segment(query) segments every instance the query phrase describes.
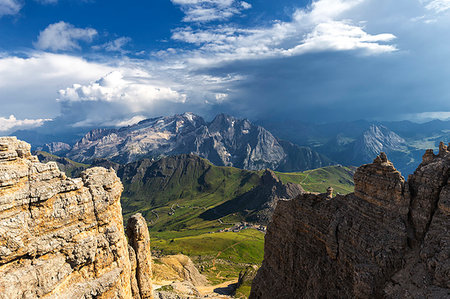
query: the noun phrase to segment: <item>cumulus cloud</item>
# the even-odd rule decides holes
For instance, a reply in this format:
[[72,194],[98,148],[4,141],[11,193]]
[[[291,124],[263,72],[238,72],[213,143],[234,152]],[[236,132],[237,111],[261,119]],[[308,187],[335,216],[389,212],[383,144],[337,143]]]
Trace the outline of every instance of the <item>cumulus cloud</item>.
[[4,133],[9,132],[13,130],[37,127],[42,126],[46,121],[50,121],[52,119],[23,119],[21,120],[16,118],[13,114],[8,117],[10,118],[0,117],[0,132]]
[[183,19],[184,22],[192,22],[203,23],[207,22],[220,20],[224,20],[228,19],[244,10],[251,8],[251,4],[244,1],[230,0],[171,0],[173,4],[179,5],[184,13],[185,13],[185,17]]
[[23,6],[21,1],[15,0],[0,0],[0,17],[1,17],[5,15],[14,15],[18,13],[21,10],[22,6]]
[[81,49],[79,42],[82,41],[87,42],[91,42],[97,34],[97,30],[90,28],[77,28],[71,24],[67,23],[63,21],[57,23],[51,24],[46,28],[39,33],[38,39],[35,45],[38,49],[55,51]]
[[394,45],[387,45],[381,43],[393,41],[396,37],[392,34],[383,34],[371,35],[365,32],[362,28],[341,22],[332,22],[322,23],[318,24],[311,33],[307,34],[305,39],[298,45],[283,52],[291,55],[307,53],[308,52],[333,50],[338,51],[342,51],[355,50],[359,49],[364,50],[366,54],[375,54],[387,52],[393,52],[397,50]]
[[262,59],[277,57],[289,56],[321,51],[342,51],[359,50],[366,54],[376,54],[397,51],[396,46],[388,43],[395,39],[395,35],[388,33],[369,34],[363,26],[347,18],[344,14],[360,5],[364,0],[317,0],[307,7],[295,11],[291,21],[285,22],[276,21],[271,27],[245,29],[231,26],[223,25],[212,28],[205,28],[194,29],[190,27],[179,28],[173,31],[172,39],[197,45],[199,47],[197,53],[191,52],[191,56],[186,58],[192,63],[202,65],[209,65],[213,63],[245,59]]
[[35,53],[27,57],[5,56],[0,58],[0,110],[2,114],[7,115],[13,114],[18,118],[52,118],[60,113],[60,107],[55,101],[58,90],[71,85],[75,82],[82,84],[87,84],[114,70],[113,67],[94,62],[89,62],[81,58],[68,55],[45,53]]
[[177,102],[185,102],[186,96],[175,91],[168,87],[164,87],[151,85],[146,82],[138,82],[124,79],[123,74],[119,71],[115,71],[110,73],[98,80],[87,85],[74,84],[73,86],[59,91],[60,101],[94,101],[117,102],[123,102],[131,108],[135,112],[141,109],[157,100],[165,100]]
[[[96,113],[94,118],[87,115],[87,117],[78,121],[76,126],[85,126],[89,124],[110,124],[114,122],[126,123],[130,120],[123,121],[122,119],[128,116],[140,113],[148,114],[157,106],[169,103],[182,104],[186,102],[186,95],[178,92],[167,86],[161,85],[157,85],[145,72],[133,70],[116,70],[95,81],[85,85],[75,84],[71,87],[59,91],[59,102],[69,110],[67,107],[76,107],[83,110],[87,107],[96,107]],[[97,113],[103,114],[100,118]],[[128,73],[126,78],[123,73]]]
[[[438,18],[439,26],[410,21],[415,17],[436,12],[426,8],[427,3],[417,1],[414,12],[410,12],[411,0],[387,1],[384,6],[375,0],[317,0],[291,14],[286,21],[273,21],[271,25],[251,27],[214,23],[206,25],[197,22],[174,30],[168,48],[154,53],[157,59],[134,59],[126,57],[104,56],[97,63],[73,56],[36,52],[27,57],[0,57],[0,102],[4,115],[14,114],[19,119],[52,118],[60,113],[66,124],[81,126],[128,125],[148,117],[191,111],[210,116],[218,111],[249,117],[286,118],[313,120],[337,117],[344,119],[382,116],[390,117],[399,113],[413,113],[448,110],[450,91],[443,79],[450,77],[450,68],[445,67],[448,45],[444,38],[448,26],[444,17]],[[219,2],[228,7],[239,4],[244,8],[250,7],[236,1],[172,0],[183,9],[210,5],[217,8]],[[120,52],[132,47],[126,37],[93,47],[99,50]],[[78,47],[83,39],[68,38]],[[386,105],[390,109],[378,109]]]

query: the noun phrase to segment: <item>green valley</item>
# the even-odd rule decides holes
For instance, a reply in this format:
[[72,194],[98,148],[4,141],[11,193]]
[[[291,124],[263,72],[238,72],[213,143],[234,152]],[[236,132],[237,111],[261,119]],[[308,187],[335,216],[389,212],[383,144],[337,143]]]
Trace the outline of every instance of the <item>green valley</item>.
[[[93,165],[115,168],[124,186],[121,202],[125,222],[133,213],[140,212],[147,220],[152,242],[152,250],[156,256],[161,256],[180,253],[187,255],[192,259],[202,273],[206,275],[211,283],[217,284],[237,278],[240,272],[250,266],[259,265],[263,259],[264,227],[258,225],[267,223],[267,218],[257,225],[248,223],[260,219],[254,216],[265,208],[270,215],[277,200],[284,197],[292,191],[301,192],[299,185],[307,192],[324,192],[331,185],[337,193],[346,194],[353,191],[353,174],[355,169],[338,165],[301,172],[286,173],[267,171],[252,171],[229,167],[216,166],[204,159],[194,155],[183,154],[176,156],[162,158],[156,161],[145,159],[123,165],[104,160],[94,161]],[[64,168],[69,175],[75,172],[72,168]],[[58,161],[56,156],[45,155],[47,159],[53,158]],[[72,164],[78,167],[85,167],[85,165]],[[249,289],[248,285],[240,290]]]

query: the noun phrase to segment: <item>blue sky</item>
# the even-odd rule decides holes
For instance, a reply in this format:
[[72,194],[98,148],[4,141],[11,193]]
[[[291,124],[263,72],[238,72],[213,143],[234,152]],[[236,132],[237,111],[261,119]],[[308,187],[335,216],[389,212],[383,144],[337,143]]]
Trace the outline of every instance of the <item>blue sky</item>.
[[62,119],[70,126],[122,126],[150,117],[190,111],[209,117],[220,111],[253,119],[282,118],[318,122],[359,119],[403,119],[420,120],[450,117],[450,41],[447,37],[450,30],[450,0],[316,0],[312,1],[224,0],[108,0],[0,0],[0,132],[7,133],[17,129],[38,126],[52,119]]

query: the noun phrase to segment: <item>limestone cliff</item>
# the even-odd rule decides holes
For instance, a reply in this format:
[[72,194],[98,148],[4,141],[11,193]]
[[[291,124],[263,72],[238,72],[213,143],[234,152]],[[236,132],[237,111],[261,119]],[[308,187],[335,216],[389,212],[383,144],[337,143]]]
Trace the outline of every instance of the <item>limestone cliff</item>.
[[[30,152],[30,145],[13,137],[1,137],[0,142],[0,298],[151,298],[151,293],[132,293],[132,286],[141,275],[132,275],[151,270],[145,264],[151,258],[138,256],[130,262],[129,250],[124,230],[120,202],[122,186],[114,171],[98,167],[85,170],[78,179],[67,178],[53,161],[42,165]],[[147,231],[145,222],[138,228],[134,227],[135,231]],[[145,238],[148,246],[148,232],[138,236]],[[129,241],[133,244],[137,242],[132,236]],[[148,279],[147,284],[152,284]]]
[[252,285],[251,298],[450,298],[450,153],[445,145],[441,143],[439,155],[427,151],[420,166],[406,181],[382,152],[373,163],[361,166],[354,175],[355,193],[330,199],[326,194],[303,194],[292,200],[279,202],[267,231],[263,263]]

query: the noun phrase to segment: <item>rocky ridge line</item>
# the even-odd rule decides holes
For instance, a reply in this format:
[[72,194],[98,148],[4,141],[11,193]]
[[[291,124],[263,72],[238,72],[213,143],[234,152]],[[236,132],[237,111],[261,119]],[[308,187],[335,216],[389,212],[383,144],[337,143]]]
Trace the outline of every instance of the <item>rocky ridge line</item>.
[[450,298],[450,151],[442,142],[437,156],[429,149],[423,157],[423,161],[414,174],[405,180],[382,152],[372,163],[359,167],[354,176],[355,192],[348,195],[331,197],[326,194],[303,194],[292,200],[279,202],[267,231],[263,263],[252,285],[251,298]]
[[[144,220],[139,214],[132,218],[140,220],[130,225],[129,230],[141,232],[130,236],[130,242],[139,246],[129,250],[124,230],[120,202],[122,186],[114,171],[98,167],[86,170],[76,179],[68,178],[58,168],[55,162],[39,163],[38,158],[30,154],[30,145],[13,137],[0,137],[0,298],[151,298],[150,257],[148,231]],[[142,276],[148,278],[145,287],[141,280]]]
[[[96,159],[106,159],[123,164],[137,161],[143,158],[155,158],[183,154],[194,154],[206,159],[219,166],[231,166],[251,170],[259,170],[267,168],[283,171],[296,171],[317,168],[334,164],[330,160],[307,147],[301,147],[286,141],[279,140],[264,128],[253,124],[248,119],[240,119],[222,114],[217,115],[212,122],[206,122],[202,117],[189,113],[177,115],[144,120],[134,125],[117,129],[96,129],[87,134],[68,151],[64,152],[66,157],[78,162],[90,163]],[[52,149],[57,146],[50,144],[44,148]],[[59,145],[58,149],[64,146]]]

